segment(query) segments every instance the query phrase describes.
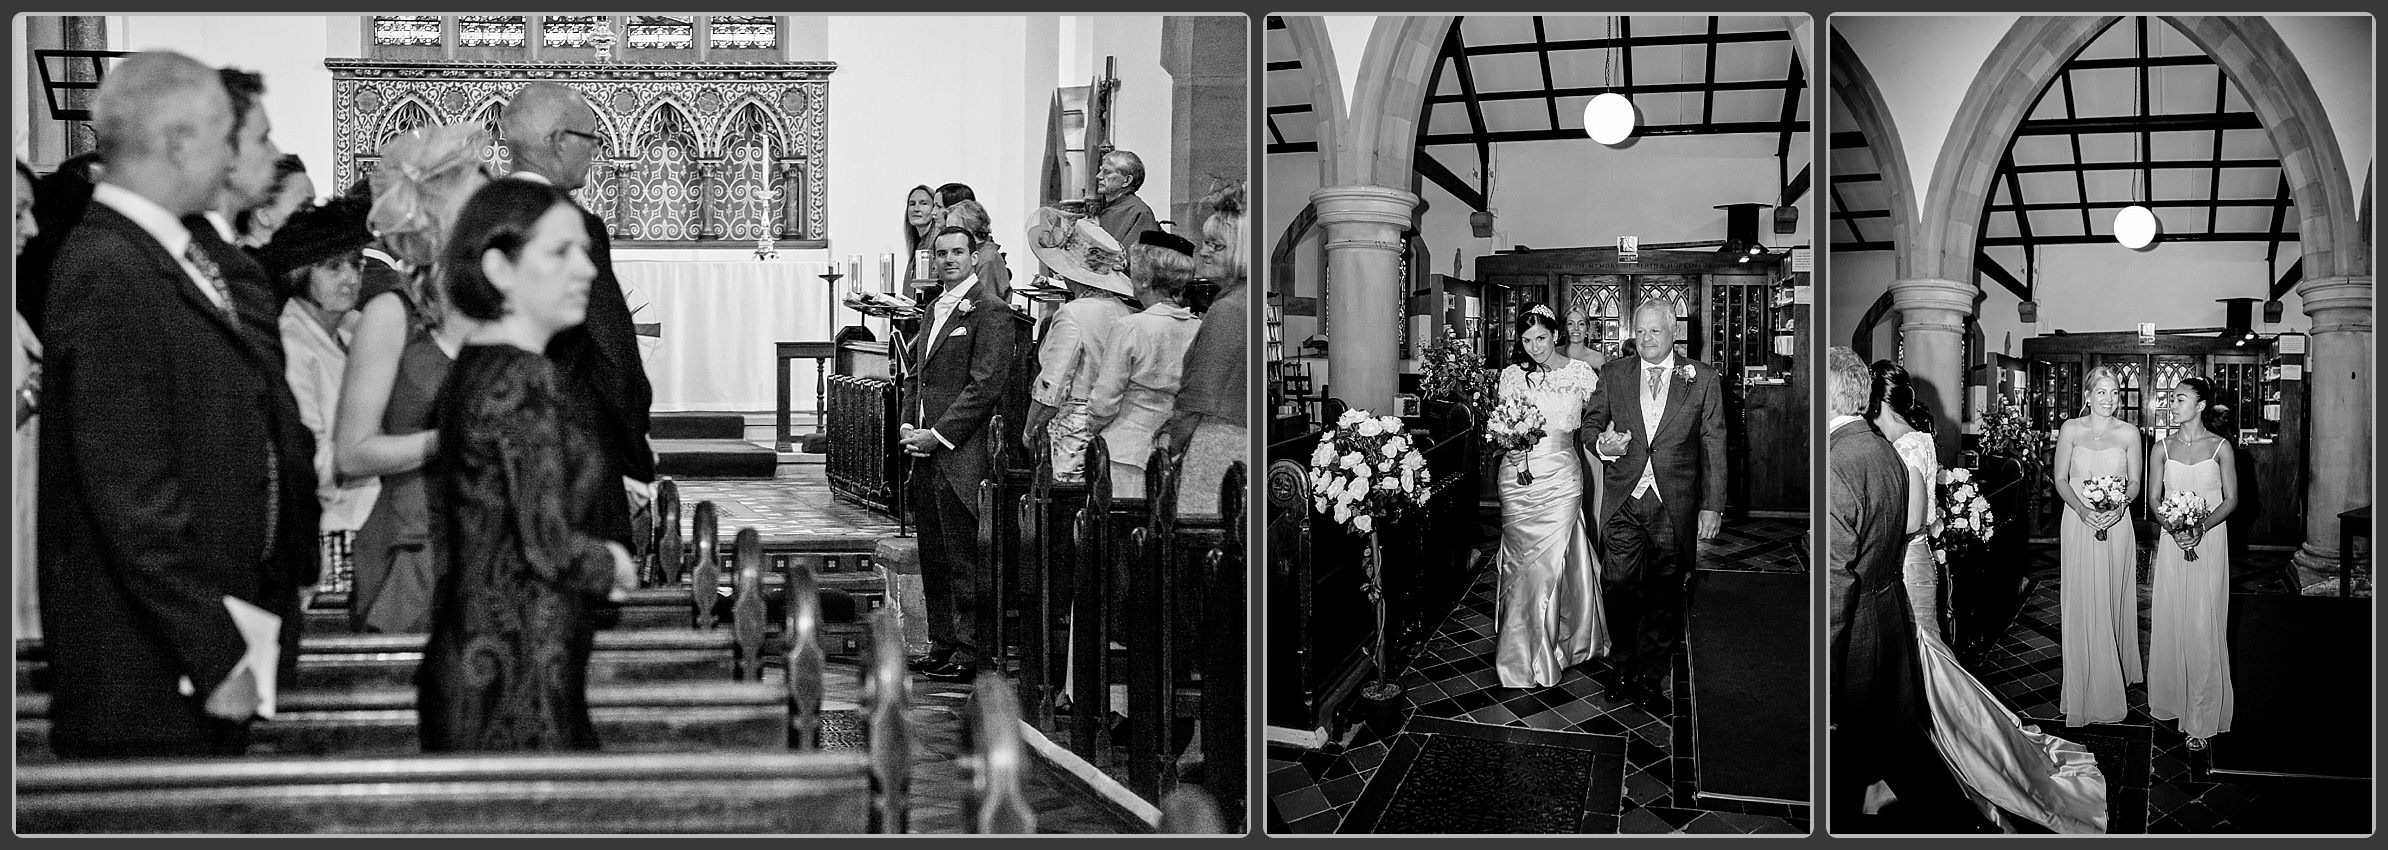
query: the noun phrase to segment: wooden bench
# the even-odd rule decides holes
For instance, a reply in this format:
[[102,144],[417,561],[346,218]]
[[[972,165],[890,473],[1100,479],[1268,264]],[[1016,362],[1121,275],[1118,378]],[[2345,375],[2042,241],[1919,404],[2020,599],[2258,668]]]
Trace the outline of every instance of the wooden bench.
[[[1098,437],[1088,447],[1086,484],[1054,483],[1049,443],[1041,437],[1031,464],[1015,464],[1016,450],[999,444],[990,448],[992,474],[980,484],[978,567],[1005,604],[988,625],[1006,667],[1019,670],[1018,697],[1029,720],[1099,767],[1124,767],[1130,789],[1154,801],[1178,784],[1178,721],[1191,720],[1200,727],[1207,784],[1224,799],[1242,800],[1246,710],[1245,698],[1244,466],[1236,463],[1224,478],[1221,516],[1190,518],[1177,516],[1178,470],[1157,447],[1141,498],[1113,496],[1107,444]],[[1108,717],[1114,685],[1127,687],[1128,740],[1113,740]],[[1075,658],[1068,723],[1055,722],[1065,659]],[[1115,631],[1123,638],[1124,651],[1109,648]],[[1075,647],[1058,636],[1074,633]]]
[[[819,750],[824,717],[840,709],[825,700],[826,656],[814,638],[821,623],[812,574],[801,567],[789,576],[794,601],[783,627],[792,639],[783,683],[700,687],[701,695],[678,697],[682,705],[776,705],[774,736],[745,752],[694,746],[671,752],[534,753],[499,755],[374,755],[349,752],[318,758],[133,759],[18,765],[16,824],[19,833],[903,833],[909,819],[912,737],[906,718],[910,697],[892,612],[878,611],[870,619],[873,639],[859,713],[866,749]],[[1034,815],[1021,792],[1025,770],[1016,709],[1005,686],[971,703],[973,751],[960,758],[971,779],[963,804],[967,824],[980,831],[1035,831]],[[285,710],[309,711],[303,699]],[[20,757],[29,753],[20,731]]]

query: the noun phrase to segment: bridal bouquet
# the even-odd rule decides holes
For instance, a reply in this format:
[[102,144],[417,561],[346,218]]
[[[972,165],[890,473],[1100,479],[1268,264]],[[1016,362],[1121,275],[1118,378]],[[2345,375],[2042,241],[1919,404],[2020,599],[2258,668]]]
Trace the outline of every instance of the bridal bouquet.
[[2202,539],[2202,523],[2212,511],[2212,506],[2197,492],[2185,490],[2178,490],[2171,493],[2156,509],[2156,517],[2159,527],[2170,535],[2181,548],[2186,561],[2198,561],[2196,546]]
[[1939,563],[1946,563],[1948,551],[1980,546],[1992,538],[1994,517],[1989,504],[1972,478],[1971,469],[1958,468],[1940,470],[1935,488],[1939,520],[1930,535],[1930,544]]
[[1324,433],[1311,457],[1308,473],[1313,507],[1359,534],[1371,533],[1379,520],[1390,519],[1422,506],[1429,495],[1430,474],[1422,453],[1403,432],[1400,420],[1393,416],[1375,417],[1360,409],[1345,412],[1333,428]]
[[[2107,475],[2089,479],[2078,486],[2078,492],[2087,507],[2093,512],[2103,513],[2114,510],[2125,504],[2128,497],[2125,479],[2121,476]],[[2109,528],[2098,528],[2095,533],[2096,540],[2107,541]]]
[[[1530,448],[1546,436],[1547,420],[1538,405],[1521,396],[1512,396],[1505,399],[1487,414],[1485,438],[1496,450],[1505,452],[1522,451]],[[1522,486],[1533,482],[1533,475],[1522,460],[1518,466],[1517,483]]]

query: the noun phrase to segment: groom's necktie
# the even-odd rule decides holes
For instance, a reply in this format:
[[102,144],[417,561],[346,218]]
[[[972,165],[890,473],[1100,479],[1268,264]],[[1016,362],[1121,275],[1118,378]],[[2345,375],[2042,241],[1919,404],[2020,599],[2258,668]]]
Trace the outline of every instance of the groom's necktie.
[[1658,399],[1665,370],[1661,367],[1652,366],[1646,368],[1646,394],[1649,399],[1654,401]]

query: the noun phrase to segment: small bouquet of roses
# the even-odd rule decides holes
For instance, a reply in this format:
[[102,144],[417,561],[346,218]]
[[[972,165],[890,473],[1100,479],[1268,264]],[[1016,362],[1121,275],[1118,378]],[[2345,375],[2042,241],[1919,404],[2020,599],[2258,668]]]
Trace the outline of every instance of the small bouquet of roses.
[[[1530,448],[1546,436],[1547,420],[1537,405],[1522,397],[1514,396],[1505,399],[1488,414],[1485,433],[1487,441],[1497,450],[1505,452],[1522,451]],[[1522,461],[1518,467],[1517,483],[1523,485],[1532,483],[1534,477]]]
[[2156,516],[2159,527],[2170,535],[2183,551],[2186,562],[2199,560],[2195,545],[2203,539],[2203,522],[2210,514],[2213,508],[2201,494],[2187,490],[2175,490],[2156,509]]
[[[2092,512],[2101,513],[2112,511],[2127,503],[2127,484],[2122,476],[2108,475],[2091,478],[2079,485],[2078,492],[2085,504]],[[2107,541],[2109,528],[2098,528],[2095,533],[2096,540]]]
[[1940,470],[1936,489],[1939,522],[1930,535],[1930,543],[1938,562],[1945,563],[1949,552],[1979,546],[1987,542],[1994,534],[1994,517],[1989,504],[1972,478],[1971,469],[1957,468]]

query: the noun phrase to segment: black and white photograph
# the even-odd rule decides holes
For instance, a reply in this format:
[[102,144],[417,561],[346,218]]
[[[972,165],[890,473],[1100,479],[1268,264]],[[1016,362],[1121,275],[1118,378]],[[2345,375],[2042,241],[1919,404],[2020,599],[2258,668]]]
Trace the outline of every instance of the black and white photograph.
[[464,833],[1246,833],[1250,695],[1246,686],[1251,23],[1245,16],[610,14],[25,15],[14,18],[14,444],[15,829],[23,834]]
[[1833,16],[1828,27],[1830,218],[1823,403],[1828,405],[1829,833],[2370,834],[2374,828],[2371,521],[2373,332],[2374,22],[2370,16]]
[[1806,16],[1269,16],[1263,31],[1265,122],[1267,480],[1264,687],[1267,832],[1374,833],[1808,834],[1810,827],[1809,339],[1814,331],[1809,256],[1814,217],[1812,21]]

